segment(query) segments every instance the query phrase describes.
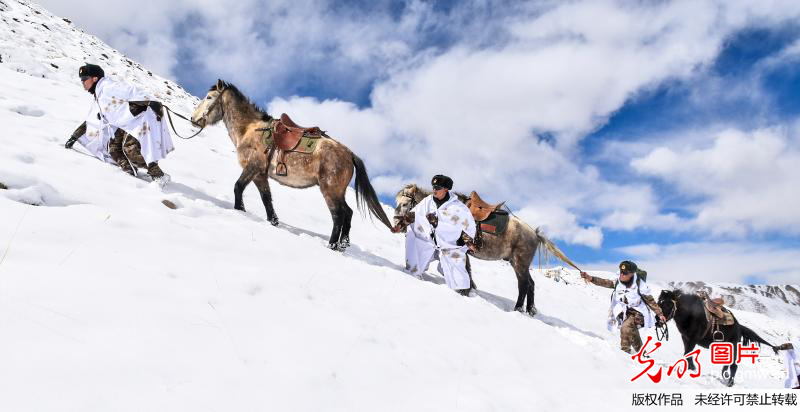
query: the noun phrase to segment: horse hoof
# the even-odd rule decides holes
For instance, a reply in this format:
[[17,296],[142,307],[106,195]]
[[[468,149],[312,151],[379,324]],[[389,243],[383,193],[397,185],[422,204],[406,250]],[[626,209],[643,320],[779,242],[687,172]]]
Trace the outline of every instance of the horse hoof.
[[729,378],[725,383],[725,384],[727,387],[731,387],[734,386],[734,380],[733,378]]
[[344,252],[343,251],[345,250],[342,248],[340,248],[339,244],[333,243],[328,245],[328,248],[334,251]]
[[276,217],[272,217],[274,218],[268,219],[269,223],[273,226],[278,226],[279,222],[278,218]]
[[531,307],[527,309],[527,314],[532,317],[536,315],[538,312],[536,308],[535,307]]
[[349,238],[343,238],[338,244],[339,246],[342,250],[345,249],[350,246],[350,242]]

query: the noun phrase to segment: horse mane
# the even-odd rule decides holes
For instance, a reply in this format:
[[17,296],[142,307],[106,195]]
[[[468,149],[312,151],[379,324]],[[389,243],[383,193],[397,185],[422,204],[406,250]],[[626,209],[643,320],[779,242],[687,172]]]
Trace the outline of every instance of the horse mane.
[[[227,90],[230,92],[239,100],[245,103],[255,112],[259,115],[260,120],[265,121],[269,121],[273,120],[273,117],[260,107],[249,98],[245,95],[234,85],[226,81],[220,80],[223,86],[223,90]],[[211,91],[217,90],[218,83],[216,83],[208,90]]]

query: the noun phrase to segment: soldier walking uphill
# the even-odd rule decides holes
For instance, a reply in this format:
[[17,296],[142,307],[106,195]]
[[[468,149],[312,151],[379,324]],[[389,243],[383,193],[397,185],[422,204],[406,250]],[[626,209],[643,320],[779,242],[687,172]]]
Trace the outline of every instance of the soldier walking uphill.
[[611,300],[610,317],[608,324],[609,330],[615,325],[620,329],[620,347],[622,351],[633,354],[638,353],[642,346],[642,342],[638,329],[643,327],[648,328],[655,326],[655,315],[662,323],[667,321],[656,302],[648,285],[636,272],[637,267],[633,262],[624,261],[619,264],[620,273],[617,281],[592,276],[582,271],[580,276],[587,281],[599,286],[614,289]]
[[107,78],[102,68],[93,64],[86,64],[79,69],[79,75],[84,89],[95,97],[86,120],[72,135],[64,147],[71,148],[76,141],[101,160],[117,164],[123,171],[136,176],[136,168],[146,168],[150,177],[162,187],[169,181],[169,176],[160,169],[158,161],[166,156],[173,148],[171,137],[163,121],[163,106],[135,87],[115,79]]
[[433,193],[421,200],[392,231],[396,233],[401,231],[404,226],[411,225],[406,235],[406,270],[414,276],[420,278],[434,259],[439,261],[437,269],[443,275],[448,286],[463,295],[468,296],[474,287],[471,277],[471,270],[467,250],[475,250],[474,240],[476,229],[476,224],[468,208],[456,196],[449,193],[453,186],[453,179],[443,175],[437,175],[432,178]]

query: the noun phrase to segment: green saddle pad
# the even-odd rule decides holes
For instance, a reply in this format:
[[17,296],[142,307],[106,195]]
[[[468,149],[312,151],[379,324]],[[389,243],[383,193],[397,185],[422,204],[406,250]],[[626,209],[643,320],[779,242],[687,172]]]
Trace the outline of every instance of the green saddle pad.
[[[308,154],[313,153],[318,143],[323,137],[309,137],[303,136],[296,147],[289,151],[293,152],[297,152],[304,153]],[[268,132],[264,132],[262,135],[263,142],[268,148],[272,142],[272,134]]]
[[478,223],[482,232],[485,233],[495,235],[500,235],[504,234],[507,228],[510,217],[508,211],[495,211],[490,214],[488,218]]

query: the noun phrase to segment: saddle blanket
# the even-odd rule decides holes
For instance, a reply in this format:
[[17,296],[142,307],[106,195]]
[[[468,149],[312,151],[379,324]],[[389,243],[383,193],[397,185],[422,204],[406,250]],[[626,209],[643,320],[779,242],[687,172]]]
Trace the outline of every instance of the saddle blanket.
[[[308,154],[313,153],[321,137],[306,137],[304,136],[293,149],[288,151],[295,152],[305,153]],[[266,134],[263,138],[264,143],[266,147],[269,147],[273,140],[271,134]]]
[[478,223],[482,232],[485,233],[498,236],[504,234],[507,228],[510,217],[508,211],[495,211],[490,214],[488,218]]

